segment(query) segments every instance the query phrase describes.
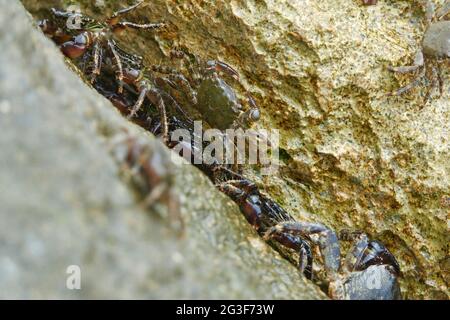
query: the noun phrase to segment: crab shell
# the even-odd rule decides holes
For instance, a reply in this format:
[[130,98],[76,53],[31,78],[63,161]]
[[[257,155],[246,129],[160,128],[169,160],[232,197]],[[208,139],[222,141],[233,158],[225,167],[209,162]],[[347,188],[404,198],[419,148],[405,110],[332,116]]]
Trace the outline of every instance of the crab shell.
[[397,300],[401,299],[401,292],[393,266],[387,265],[372,265],[362,271],[352,271],[343,281],[341,280],[331,284],[334,297],[335,298],[350,300]]
[[198,102],[197,107],[203,115],[208,123],[221,130],[229,128],[240,113],[241,106],[235,93],[231,87],[222,79],[218,77],[209,77],[203,80],[198,90]]
[[425,55],[429,57],[442,58],[450,58],[450,21],[440,21],[430,25],[424,36],[423,41],[423,51]]

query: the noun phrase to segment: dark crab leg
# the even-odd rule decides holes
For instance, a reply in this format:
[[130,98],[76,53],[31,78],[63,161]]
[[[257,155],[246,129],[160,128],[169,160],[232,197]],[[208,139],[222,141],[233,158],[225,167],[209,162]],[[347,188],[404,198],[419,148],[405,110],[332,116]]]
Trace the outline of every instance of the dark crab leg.
[[[237,188],[243,191],[246,195],[252,192],[257,191],[257,187],[256,184],[246,179],[239,179],[235,180],[229,180],[216,186],[220,189],[224,189],[229,186]],[[223,167],[221,170],[225,170],[234,175],[238,177],[242,177],[242,176],[230,170]]]
[[357,231],[353,232],[346,230],[342,230],[340,233],[339,238],[344,241],[350,241],[354,242],[352,247],[349,251],[346,258],[345,265],[348,271],[358,271],[367,269],[370,265],[381,265],[385,264],[391,266],[394,272],[398,275],[400,274],[400,268],[395,258],[392,254],[381,242],[374,240],[370,240],[368,236],[365,233]]
[[207,68],[205,68],[209,71],[219,72],[223,72],[227,73],[236,79],[239,79],[239,73],[232,67],[228,64],[224,62],[213,60],[211,60],[207,62]]
[[440,85],[439,81],[439,77],[437,69],[435,66],[433,66],[431,67],[432,73],[432,81],[431,85],[428,86],[423,102],[423,107],[428,102],[431,96],[433,89],[439,86]]
[[[262,224],[261,218],[265,213],[258,201],[256,202],[248,201],[249,195],[253,195],[260,199],[261,202],[265,201],[258,192],[256,184],[246,179],[240,180],[230,180],[217,185],[218,189],[225,193],[238,203],[242,212],[251,225],[258,231],[261,232]],[[288,248],[292,249],[299,253],[299,269],[307,278],[312,279],[312,269],[313,259],[311,249],[308,242],[304,241],[300,236],[287,232],[278,232],[276,229],[276,232],[272,232],[265,240],[273,240]],[[235,175],[239,177],[241,175],[237,174]]]
[[219,190],[227,195],[239,205],[242,213],[243,213],[247,220],[256,230],[260,230],[262,226],[261,223],[261,216],[263,213],[260,206],[250,203],[247,199],[249,194],[257,189],[255,184],[248,180],[231,180],[226,182],[216,185]]
[[[284,221],[269,229],[264,236],[265,239],[270,239],[284,233],[288,233],[310,239],[315,244],[319,246],[324,262],[325,270],[326,268],[328,274],[332,275],[337,274],[340,266],[340,249],[338,239],[334,232],[320,223],[314,223],[294,221]],[[310,236],[315,234],[318,235],[318,240],[314,240]]]
[[107,42],[110,49],[113,55],[116,62],[116,64],[118,68],[118,76],[119,85],[118,92],[120,95],[123,91],[123,81],[124,77],[122,63],[120,57],[117,52],[115,48],[115,44],[112,40],[108,40]]
[[304,274],[307,279],[312,279],[313,256],[310,245],[299,237],[288,233],[278,233],[273,235],[271,239],[276,241],[282,245],[295,251],[299,254],[299,262],[298,268],[301,273]]

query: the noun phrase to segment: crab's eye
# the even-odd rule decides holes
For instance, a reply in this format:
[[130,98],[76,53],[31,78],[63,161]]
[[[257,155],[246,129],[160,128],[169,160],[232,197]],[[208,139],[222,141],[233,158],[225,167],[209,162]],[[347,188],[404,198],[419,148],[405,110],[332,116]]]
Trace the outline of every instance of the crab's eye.
[[258,121],[260,118],[260,113],[259,109],[257,109],[255,108],[250,111],[249,117],[251,121]]
[[45,19],[40,21],[39,20],[38,25],[43,31],[44,33],[47,30],[48,26],[48,21],[49,20]]
[[89,41],[88,35],[87,35],[83,33],[75,37],[74,42],[78,45],[87,45]]
[[54,24],[49,21],[48,19],[44,19],[44,20],[39,21],[38,25],[42,31],[43,32],[46,34],[48,34],[53,35],[56,31],[57,28],[56,28]]
[[129,78],[136,79],[139,77],[139,71],[135,69],[131,69],[129,68],[125,70],[125,72]]

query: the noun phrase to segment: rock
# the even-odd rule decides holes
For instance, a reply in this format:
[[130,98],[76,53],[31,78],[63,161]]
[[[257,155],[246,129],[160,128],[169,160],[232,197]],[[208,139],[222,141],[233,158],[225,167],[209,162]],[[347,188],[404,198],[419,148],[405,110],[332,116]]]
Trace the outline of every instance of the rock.
[[[326,296],[315,286],[306,280],[286,261],[264,243],[251,228],[231,201],[216,191],[207,178],[190,165],[174,165],[175,189],[181,200],[181,213],[186,225],[185,236],[179,238],[158,210],[143,210],[132,187],[120,173],[121,164],[116,162],[110,151],[113,137],[124,129],[144,140],[168,160],[171,153],[158,141],[121,117],[108,101],[87,86],[76,74],[69,70],[57,48],[37,30],[21,4],[16,1],[0,0],[0,29],[8,32],[0,32],[0,126],[2,130],[0,137],[0,221],[0,298],[210,298],[233,298],[320,299]],[[66,289],[67,269],[71,264],[81,268],[81,290]]]
[[[129,16],[130,21],[166,21],[169,26],[165,32],[126,32],[121,42],[146,57],[147,63],[171,62],[168,57],[171,48],[178,47],[206,58],[224,60],[238,70],[241,77],[240,97],[248,90],[255,98],[262,111],[258,128],[276,128],[280,130],[282,165],[278,175],[262,177],[250,168],[246,173],[261,185],[267,193],[298,219],[325,223],[336,230],[351,228],[362,230],[384,242],[399,260],[403,273],[401,284],[405,298],[448,298],[448,273],[443,262],[448,261],[450,174],[449,160],[450,145],[449,70],[444,64],[442,70],[446,90],[440,98],[435,92],[432,101],[423,107],[424,87],[400,97],[390,97],[386,95],[411,79],[407,76],[395,76],[386,69],[387,65],[402,65],[411,62],[424,34],[424,14],[413,1],[380,2],[376,5],[367,7],[359,1],[253,1],[249,0],[227,1],[223,0],[187,1],[154,0],[146,7]],[[81,11],[102,18],[120,6],[118,1],[91,1],[79,0]],[[29,10],[41,16],[50,6],[62,5],[60,1],[41,2],[32,0],[23,0]]]

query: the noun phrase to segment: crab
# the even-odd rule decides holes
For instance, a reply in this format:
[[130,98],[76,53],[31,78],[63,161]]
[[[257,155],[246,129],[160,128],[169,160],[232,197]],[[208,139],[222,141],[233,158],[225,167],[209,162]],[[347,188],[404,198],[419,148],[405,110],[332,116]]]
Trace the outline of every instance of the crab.
[[[193,107],[201,114],[203,119],[213,128],[224,130],[232,128],[246,128],[250,127],[252,123],[259,120],[260,116],[260,111],[253,97],[247,92],[247,99],[249,107],[245,112],[233,88],[223,79],[222,74],[234,79],[239,80],[239,75],[237,71],[227,63],[216,60],[212,60],[204,61],[197,56],[193,56],[191,61],[183,51],[179,50],[172,50],[169,55],[173,58],[181,60],[188,65],[184,67],[190,72],[187,77],[177,69],[166,65],[154,65],[150,67],[152,71],[159,74],[166,75],[163,80],[170,88],[180,92]],[[178,93],[178,99],[183,100]]]
[[[320,223],[297,221],[274,201],[262,194],[254,183],[243,178],[231,180],[218,184],[218,188],[233,199],[240,207],[241,211],[248,221],[265,240],[293,250],[298,254],[299,258],[297,265],[299,270],[309,279],[313,279],[313,261],[312,246],[318,247],[322,258],[327,277],[329,281],[328,292],[329,296],[334,299],[397,299],[401,297],[397,279],[400,274],[400,268],[395,258],[381,242],[369,239],[364,233],[344,231],[338,236],[333,230]],[[350,249],[344,264],[341,267],[341,256],[340,241],[355,241],[354,246]]]
[[343,264],[337,273],[334,269],[328,275],[330,279],[329,292],[330,297],[337,299],[360,300],[397,300],[401,299],[401,290],[398,282],[398,278],[401,274],[400,267],[397,261],[391,252],[379,241],[370,239],[367,234],[357,231],[342,230],[339,235],[339,240],[344,241],[351,241],[352,245],[348,252]]
[[[167,66],[155,65],[148,69],[144,68],[139,69],[134,66],[125,67],[123,81],[135,88],[139,96],[128,118],[133,118],[142,107],[146,97],[154,105],[156,105],[161,115],[164,141],[168,144],[168,134],[167,115],[161,93],[170,98],[171,103],[175,105],[185,118],[191,120],[180,105],[185,105],[186,100],[195,108],[212,128],[222,130],[233,128],[247,128],[260,117],[260,112],[253,98],[248,94],[248,100],[250,107],[247,111],[243,111],[235,92],[218,74],[225,73],[237,79],[238,74],[232,67],[223,62],[212,60],[207,62],[200,80],[189,79],[175,69]],[[227,147],[233,145],[227,134],[223,134]],[[178,101],[167,92],[178,91]],[[180,99],[180,94],[184,94],[186,99]]]
[[121,167],[123,172],[127,173],[135,187],[144,198],[140,205],[144,208],[150,208],[157,202],[161,202],[166,205],[169,219],[173,228],[182,236],[184,225],[180,212],[179,203],[179,199],[173,188],[173,167],[170,160],[164,156],[163,150],[158,150],[156,143],[151,144],[144,139],[132,135],[125,130],[113,136],[110,142],[110,150]]
[[[238,164],[242,158],[241,156],[245,150],[239,141],[248,141],[248,143],[257,143],[260,141],[264,141],[270,145],[269,139],[261,133],[254,130],[244,130],[250,129],[252,125],[260,119],[260,110],[256,103],[254,98],[248,93],[246,94],[248,108],[243,107],[234,90],[227,82],[225,77],[239,81],[239,73],[227,63],[216,60],[209,60],[205,61],[197,56],[191,56],[191,61],[188,61],[189,76],[186,77],[191,85],[190,87],[186,85],[182,87],[187,97],[193,97],[190,102],[196,110],[200,113],[201,117],[211,128],[218,129],[222,134],[225,150],[231,150],[230,156],[236,154],[237,158],[227,158],[226,162],[234,162],[233,166],[234,170],[238,170]],[[178,52],[177,57],[183,56]]]
[[[443,92],[443,82],[439,68],[439,64],[450,58],[450,21],[443,20],[446,15],[450,12],[450,0],[447,0],[441,8],[435,12],[431,2],[428,0],[423,3],[426,12],[427,22],[427,28],[423,37],[421,49],[416,53],[413,65],[396,67],[390,66],[387,69],[393,72],[404,74],[419,71],[417,76],[411,82],[389,94],[391,95],[398,96],[408,91],[421,84],[425,79],[432,84],[427,90],[425,97],[425,103],[429,100],[433,88],[439,86],[440,96]],[[431,73],[431,82],[429,79],[428,73]],[[435,64],[437,60],[438,65]]]
[[[145,2],[141,1],[133,5],[124,9],[117,11],[103,22],[99,22],[88,16],[77,12],[67,11],[60,11],[53,8],[52,10],[53,20],[43,20],[38,23],[44,33],[53,38],[58,43],[60,43],[61,51],[68,57],[72,59],[78,58],[84,55],[89,49],[93,50],[92,60],[94,64],[91,75],[91,82],[93,83],[101,72],[103,57],[106,50],[111,54],[115,62],[117,69],[117,78],[119,82],[118,92],[120,93],[124,90],[121,84],[123,79],[123,60],[124,52],[118,45],[113,36],[120,33],[126,29],[133,29],[150,30],[162,28],[166,25],[163,23],[157,23],[139,24],[120,20],[121,16],[136,9]],[[67,25],[67,21],[75,21],[78,23]],[[61,28],[62,22],[64,26]]]
[[260,117],[260,112],[253,98],[248,94],[248,103],[250,107],[247,111],[243,111],[243,108],[239,101],[234,90],[220,75],[222,73],[232,77],[238,80],[239,76],[238,72],[225,62],[210,60],[205,63],[200,61],[199,79],[197,81],[197,89],[195,95],[197,99],[196,108],[211,126],[220,130],[224,130],[230,128],[247,128],[254,122],[258,121]]

